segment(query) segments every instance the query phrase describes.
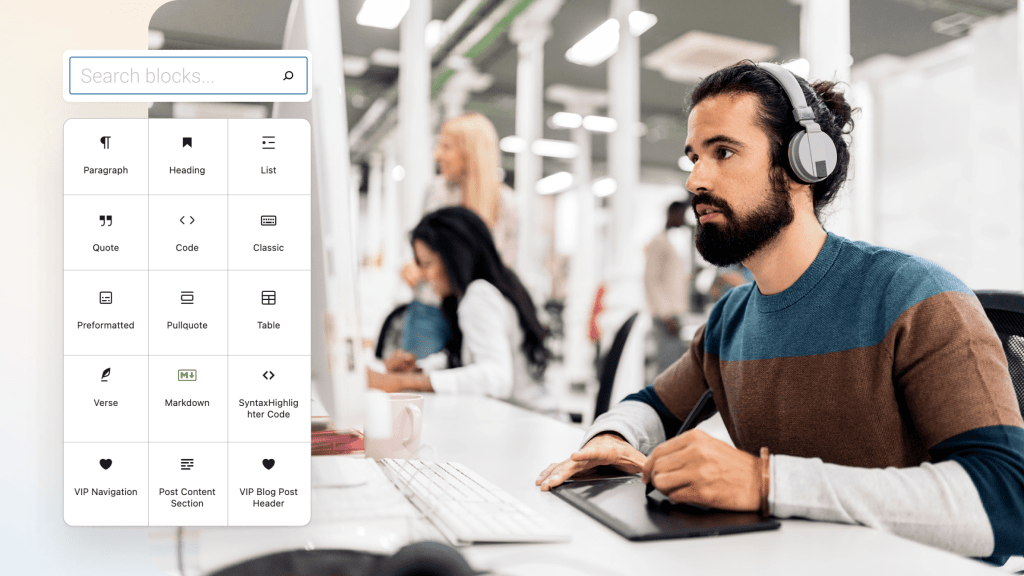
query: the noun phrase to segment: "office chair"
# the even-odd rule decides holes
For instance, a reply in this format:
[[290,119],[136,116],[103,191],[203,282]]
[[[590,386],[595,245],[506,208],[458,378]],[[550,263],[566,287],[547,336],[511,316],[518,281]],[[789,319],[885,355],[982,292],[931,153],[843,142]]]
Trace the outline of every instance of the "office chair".
[[608,411],[613,386],[618,365],[631,329],[637,318],[639,313],[633,313],[619,329],[616,334],[609,350],[602,363],[599,380],[599,386],[593,419]]
[[975,292],[1002,343],[1012,381],[1020,409],[1024,414],[1024,293],[992,290],[985,290]]
[[405,312],[409,304],[402,304],[389,313],[382,325],[375,349],[375,356],[382,360],[386,359],[386,355],[393,351],[401,348],[402,336],[402,324]]
[[218,571],[208,576],[472,576],[474,572],[457,550],[439,542],[424,541],[410,544],[397,551],[393,556],[383,556],[365,552],[329,549],[285,551],[251,559]]

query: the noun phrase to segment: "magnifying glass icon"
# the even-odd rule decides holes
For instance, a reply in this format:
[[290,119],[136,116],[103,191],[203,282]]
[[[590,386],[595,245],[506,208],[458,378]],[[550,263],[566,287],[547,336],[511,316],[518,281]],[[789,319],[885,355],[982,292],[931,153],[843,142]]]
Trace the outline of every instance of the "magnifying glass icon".
[[293,79],[294,76],[292,71],[286,71],[284,76],[284,80],[288,80]]

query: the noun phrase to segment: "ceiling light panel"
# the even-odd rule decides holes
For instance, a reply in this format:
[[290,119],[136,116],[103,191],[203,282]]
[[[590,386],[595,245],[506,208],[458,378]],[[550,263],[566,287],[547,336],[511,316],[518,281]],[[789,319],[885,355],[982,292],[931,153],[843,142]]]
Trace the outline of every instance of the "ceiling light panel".
[[536,183],[535,189],[538,194],[552,194],[564,191],[570,188],[573,184],[573,176],[568,172],[562,171],[543,178]]
[[610,177],[605,177],[594,181],[591,188],[593,193],[596,197],[607,197],[614,193],[617,189],[617,184],[616,180]]
[[630,31],[631,34],[638,37],[655,25],[658,20],[656,15],[640,11],[634,11],[629,14],[628,19]]
[[514,154],[524,152],[527,148],[526,142],[523,138],[516,136],[506,136],[499,141],[499,148],[505,152]]
[[557,128],[574,129],[582,126],[582,116],[579,114],[567,112],[556,112],[551,119],[551,124]]
[[567,51],[565,56],[567,60],[573,63],[586,66],[594,66],[603,62],[617,51],[619,40],[619,22],[614,19],[609,19],[603,23],[575,44]]
[[409,8],[410,0],[365,0],[356,18],[356,22],[361,25],[392,30],[397,27]]
[[678,82],[693,83],[717,70],[745,59],[749,59],[756,62],[768,59],[776,54],[775,46],[721,35],[698,31],[690,31],[657,49],[643,58],[643,64],[646,68],[659,71],[667,79]]
[[532,142],[531,149],[533,153],[539,156],[567,159],[575,158],[579,153],[579,147],[574,142],[542,139],[539,139]]
[[608,133],[614,132],[617,128],[617,122],[614,118],[599,116],[589,115],[583,118],[582,125],[586,130]]

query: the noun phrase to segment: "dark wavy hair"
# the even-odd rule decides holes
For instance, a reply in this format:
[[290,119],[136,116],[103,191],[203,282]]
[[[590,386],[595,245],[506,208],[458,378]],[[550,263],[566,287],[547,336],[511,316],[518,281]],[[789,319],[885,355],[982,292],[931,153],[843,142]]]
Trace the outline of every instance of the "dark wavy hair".
[[[759,125],[772,141],[772,179],[777,189],[787,189],[788,179],[801,182],[789,166],[787,146],[792,135],[804,128],[793,117],[793,106],[778,81],[768,72],[750,61],[743,61],[733,66],[719,70],[702,80],[691,94],[690,110],[702,101],[716,96],[749,93],[758,96],[760,107]],[[812,84],[794,74],[821,130],[834,141],[837,152],[837,164],[835,170],[824,180],[811,185],[815,214],[820,222],[822,209],[829,205],[847,178],[850,156],[848,136],[853,129],[852,109],[842,93],[835,90],[838,82],[818,81]]]
[[460,206],[444,208],[425,215],[410,234],[411,241],[420,240],[440,256],[455,294],[444,298],[441,309],[452,331],[445,345],[451,367],[461,366],[462,333],[459,327],[457,313],[458,300],[473,280],[482,279],[496,287],[502,295],[510,301],[516,310],[524,336],[521,347],[532,370],[534,378],[541,379],[550,355],[544,344],[547,331],[538,320],[532,300],[517,275],[503,264],[489,230],[481,218],[471,210]]

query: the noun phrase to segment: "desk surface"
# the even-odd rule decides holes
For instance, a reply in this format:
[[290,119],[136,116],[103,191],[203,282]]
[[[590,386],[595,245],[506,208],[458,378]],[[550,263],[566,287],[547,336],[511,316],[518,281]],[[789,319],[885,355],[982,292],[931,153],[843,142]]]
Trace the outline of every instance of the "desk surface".
[[[797,520],[784,520],[780,530],[716,537],[631,543],[550,493],[541,492],[533,482],[546,465],[566,458],[578,446],[583,430],[490,398],[425,395],[423,443],[434,447],[420,451],[431,459],[463,463],[571,533],[573,539],[568,543],[480,545],[460,549],[475,568],[502,574],[620,575],[641,573],[656,574],[857,574],[917,573],[962,575],[1003,573],[981,563],[868,528]],[[273,550],[280,547],[301,547],[303,542],[320,547],[340,546],[322,524],[313,531],[319,512],[314,508],[311,527],[248,529],[217,528],[187,529],[186,542],[194,542],[192,563],[206,571]],[[157,541],[169,535],[153,532]]]

